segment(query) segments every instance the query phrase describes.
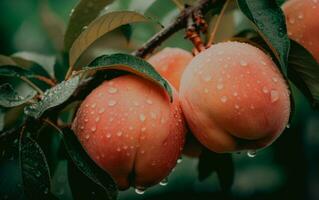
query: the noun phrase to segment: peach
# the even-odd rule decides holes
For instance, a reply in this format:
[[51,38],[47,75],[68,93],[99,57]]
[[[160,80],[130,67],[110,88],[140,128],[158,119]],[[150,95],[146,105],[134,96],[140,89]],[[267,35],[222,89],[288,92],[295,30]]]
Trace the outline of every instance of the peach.
[[247,149],[253,150],[267,146],[275,140],[285,128],[288,122],[290,113],[290,104],[289,91],[286,83],[283,77],[273,61],[262,51],[248,44],[236,42],[225,42],[214,45],[196,56],[186,68],[182,77],[180,91],[180,97],[183,111],[189,126],[197,139],[205,146],[211,150],[217,152],[230,152]]
[[319,62],[319,20],[318,22],[319,14],[319,0],[290,0],[284,3],[282,7],[285,14],[286,18],[288,33],[289,37],[302,45],[310,52],[311,52],[315,59]]
[[171,48],[167,47],[155,54],[147,60],[151,64],[152,64],[155,69],[166,79],[178,90],[179,88],[181,76],[184,70],[187,65],[192,59],[193,58],[192,54],[182,49],[178,48]]
[[81,105],[77,113],[73,123],[72,128],[90,157],[102,168],[108,172],[114,178],[120,189],[125,189],[130,186],[134,186],[139,188],[150,186],[159,182],[167,176],[175,165],[181,153],[185,138],[185,124],[178,96],[174,91],[173,102],[171,103],[164,89],[144,78],[133,75],[124,75],[105,82],[91,92],[85,99]]

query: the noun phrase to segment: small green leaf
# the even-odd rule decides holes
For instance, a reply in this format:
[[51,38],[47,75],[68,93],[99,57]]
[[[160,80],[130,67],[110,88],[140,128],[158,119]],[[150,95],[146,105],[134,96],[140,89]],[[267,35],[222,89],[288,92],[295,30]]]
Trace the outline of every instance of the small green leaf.
[[74,42],[70,50],[69,66],[74,66],[79,58],[85,50],[99,38],[109,32],[123,25],[138,22],[144,22],[149,20],[142,15],[138,13],[131,11],[115,11],[106,14],[98,18],[88,25],[88,26],[79,36]]
[[87,154],[83,148],[74,134],[70,129],[65,129],[63,132],[63,138],[66,149],[71,159],[76,167],[87,177],[101,189],[105,192],[104,199],[113,200],[117,199],[118,192],[117,187],[114,181],[110,175],[94,163]]
[[41,199],[47,199],[50,195],[51,182],[50,181],[50,173],[47,161],[44,153],[40,146],[37,143],[37,142],[27,135],[28,132],[23,131],[21,134],[19,146],[21,170],[22,170],[22,176],[24,188],[26,194],[29,198],[34,197]]
[[7,107],[15,107],[23,104],[27,102],[34,97],[37,93],[35,90],[27,90],[28,94],[27,92],[26,96],[19,95],[14,89],[12,85],[8,83],[7,83],[0,85],[0,106]]
[[[39,69],[35,69],[35,74],[38,70],[38,73],[37,74],[41,75],[48,76],[48,75],[53,78],[54,76],[54,67],[56,60],[55,56],[39,54],[40,53],[28,52],[18,52],[14,54],[13,53],[12,57],[18,65],[25,68],[29,68],[30,63],[25,62],[28,61],[29,61],[34,63],[38,65],[40,65],[36,67],[40,67],[43,69],[41,72]],[[29,70],[34,71],[32,68]]]
[[287,69],[288,55],[290,46],[290,42],[287,33],[284,14],[276,2],[276,0],[237,0],[239,7],[243,13],[247,16],[249,20],[253,22],[260,34],[274,53],[281,66],[282,72],[287,76]]
[[111,4],[114,0],[81,0],[71,12],[70,14],[70,18],[69,22],[64,38],[64,47],[65,51],[68,51],[71,47],[73,43],[83,30],[84,27],[94,20],[107,5]]
[[289,79],[296,85],[312,104],[313,106],[317,108],[319,104],[319,65],[314,58],[304,47],[292,40],[291,41],[291,48],[288,63],[289,61],[288,75]]
[[220,185],[222,189],[227,191],[230,190],[232,185],[234,181],[234,166],[231,154],[220,154],[207,150],[209,149],[204,149],[199,159],[198,167],[199,177],[198,177],[200,181],[202,181],[212,174],[214,172],[216,172],[219,179]]
[[144,77],[145,78],[154,82],[159,85],[166,90],[172,101],[172,89],[167,81],[163,78],[161,76],[149,63],[142,59],[128,54],[122,54],[118,53],[120,54],[106,55],[100,56],[90,63],[88,67],[83,69],[81,71],[104,70],[112,69],[121,70],[127,71]]
[[39,118],[44,112],[50,108],[57,106],[61,104],[67,100],[71,96],[78,86],[80,81],[80,76],[76,76],[68,80],[64,81],[53,87],[47,90],[44,94],[43,99],[38,102],[28,106],[24,109],[25,114],[31,116],[35,118]]

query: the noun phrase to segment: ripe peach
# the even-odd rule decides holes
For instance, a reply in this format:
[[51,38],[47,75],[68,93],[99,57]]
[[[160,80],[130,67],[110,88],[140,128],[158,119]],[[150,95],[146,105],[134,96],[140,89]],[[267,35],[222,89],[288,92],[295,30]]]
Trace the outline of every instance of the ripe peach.
[[288,33],[289,37],[302,45],[311,52],[315,59],[319,62],[319,20],[318,22],[319,14],[319,0],[288,0],[282,7],[285,14],[286,18]]
[[190,53],[182,49],[178,48],[169,48],[167,47],[155,54],[151,57],[148,60],[149,63],[153,65],[156,70],[166,79],[178,90],[179,90],[180,80],[183,72],[188,63],[190,62],[193,57]]
[[230,152],[245,149],[255,149],[265,147],[274,141],[284,129],[288,122],[290,111],[290,106],[289,91],[286,83],[272,59],[260,50],[248,44],[236,42],[223,42],[215,45],[197,55],[186,68],[182,77],[180,91],[180,97],[183,111],[191,130],[200,142],[209,149],[216,152]]
[[183,116],[178,97],[174,92],[174,101],[170,103],[169,98],[163,89],[151,82],[143,78],[133,75],[126,75],[115,78],[110,81],[106,81],[90,93],[81,105],[76,115],[72,128],[90,157],[102,168],[111,174],[117,183],[120,189],[127,189],[129,186],[144,187],[150,186],[159,182],[167,176],[175,165],[181,153],[184,142],[185,132],[185,125]]

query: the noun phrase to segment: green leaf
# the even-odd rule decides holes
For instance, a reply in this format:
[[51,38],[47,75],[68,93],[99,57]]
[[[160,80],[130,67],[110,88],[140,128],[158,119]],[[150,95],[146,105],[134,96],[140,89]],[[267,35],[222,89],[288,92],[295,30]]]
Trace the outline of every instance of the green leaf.
[[29,198],[34,197],[41,199],[47,199],[51,195],[50,192],[51,185],[50,178],[50,173],[47,161],[44,153],[40,146],[37,143],[37,142],[27,135],[28,132],[23,131],[21,134],[19,146],[20,160],[24,189],[26,194]]
[[22,76],[31,78],[34,77],[34,73],[31,71],[24,69],[20,67],[16,66],[2,65],[4,66],[0,66],[0,76],[16,77],[20,77]]
[[144,22],[149,20],[142,15],[138,13],[131,11],[115,11],[106,14],[98,18],[88,25],[88,26],[79,36],[74,42],[71,47],[70,52],[69,65],[74,66],[79,58],[85,50],[99,38],[111,31],[123,25],[138,22]]
[[35,118],[39,118],[44,112],[50,108],[57,106],[69,99],[78,86],[80,81],[80,77],[78,76],[74,76],[74,77],[68,80],[64,81],[53,87],[49,89],[45,92],[43,97],[40,101],[26,107],[24,111],[26,115],[27,115],[31,116]]
[[199,175],[198,176],[199,180],[202,181],[212,174],[214,172],[216,172],[219,179],[220,185],[223,190],[228,191],[230,190],[232,185],[234,181],[234,166],[231,154],[220,154],[207,150],[209,149],[204,149],[199,159],[198,168]]
[[287,33],[284,14],[276,2],[276,0],[237,0],[239,7],[244,14],[251,21],[252,21],[263,38],[274,53],[281,66],[282,72],[287,76],[287,66],[290,43]]
[[302,46],[295,41],[291,40],[291,48],[288,63],[289,61],[288,75],[289,79],[296,85],[312,104],[313,106],[317,108],[319,104],[319,65],[314,58],[311,53],[310,53]]
[[171,100],[173,99],[172,93],[172,89],[167,81],[163,78],[161,76],[149,63],[142,59],[128,54],[122,54],[118,53],[120,54],[106,55],[100,56],[90,63],[88,67],[80,71],[82,71],[86,72],[87,71],[102,70],[106,70],[113,69],[127,71],[136,74],[154,82],[159,85],[166,90],[169,95]]
[[64,47],[65,51],[69,51],[73,43],[83,30],[84,27],[88,26],[89,23],[94,20],[107,5],[111,4],[114,0],[81,0],[71,12],[70,14],[70,18],[64,38]]
[[110,175],[94,163],[87,154],[83,148],[74,134],[70,129],[65,129],[63,132],[63,138],[66,149],[71,159],[76,167],[98,187],[104,191],[104,199],[112,200],[117,198],[118,192],[117,187],[114,181]]
[[7,107],[15,107],[23,104],[27,102],[34,97],[37,93],[35,90],[27,90],[28,93],[27,94],[23,96],[18,94],[15,90],[11,84],[7,83],[0,85],[0,106]]
[[[27,67],[31,64],[26,62],[27,61],[29,61],[34,63],[38,65],[40,65],[36,67],[40,67],[43,69],[41,72],[41,69],[37,69],[33,70],[32,68],[29,70],[37,72],[41,75],[48,76],[48,75],[53,78],[54,78],[54,67],[56,60],[55,56],[45,55],[37,53],[31,52],[18,52],[12,55],[12,56],[15,61],[19,66],[25,67],[29,68]],[[19,58],[21,59],[16,59]]]

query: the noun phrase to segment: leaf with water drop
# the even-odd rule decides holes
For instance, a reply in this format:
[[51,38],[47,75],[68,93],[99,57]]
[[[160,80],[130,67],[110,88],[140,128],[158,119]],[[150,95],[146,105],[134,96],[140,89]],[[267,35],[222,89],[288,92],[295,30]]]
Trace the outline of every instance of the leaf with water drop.
[[51,195],[50,190],[51,186],[50,177],[50,173],[47,161],[44,152],[36,141],[27,135],[28,131],[22,131],[20,138],[19,148],[20,160],[24,190],[26,194],[29,198],[34,197],[41,199],[48,199]]
[[29,89],[31,90],[26,90],[24,95],[23,96],[18,94],[17,90],[16,92],[12,85],[8,83],[3,83],[5,84],[0,85],[0,106],[7,107],[15,107],[23,104],[27,102],[34,97],[37,93],[35,90]]
[[[91,183],[94,183],[95,187],[91,187],[92,189],[95,188],[94,191],[98,191],[97,188],[103,190],[103,199],[115,200],[118,194],[118,190],[116,185],[114,181],[110,175],[94,163],[94,162],[87,154],[81,145],[73,132],[69,129],[63,129],[63,138],[66,149],[70,157],[72,162],[76,167],[80,172],[75,174],[77,175],[71,179],[75,178],[78,180],[85,181],[89,179]],[[71,185],[71,188],[75,189],[80,186],[75,185]],[[82,194],[86,195],[87,191]],[[72,174],[76,172],[72,170]],[[89,188],[82,188],[86,190]],[[74,181],[73,184],[77,184]],[[82,182],[80,184],[84,185]]]
[[74,77],[68,80],[64,81],[53,87],[47,90],[40,101],[25,107],[25,114],[26,114],[35,118],[39,118],[44,112],[50,108],[57,106],[63,103],[71,97],[71,96],[78,86],[80,81],[80,77],[78,76],[74,76]]
[[295,41],[291,40],[291,48],[289,56],[289,60],[288,77],[298,88],[304,94],[314,107],[318,108],[319,102],[319,65],[311,54],[302,46]]
[[107,5],[111,4],[114,0],[81,0],[70,13],[70,18],[64,38],[64,47],[65,51],[68,51],[71,47],[73,43],[83,30],[83,27],[88,26],[88,24],[94,20]]
[[290,43],[287,32],[285,21],[285,17],[282,11],[275,0],[237,0],[239,7],[243,13],[257,28],[258,31],[266,42],[275,55],[280,64],[282,72],[287,75],[288,52],[289,54]]
[[127,71],[138,75],[143,77],[154,82],[166,90],[172,101],[172,89],[169,84],[149,63],[142,59],[128,54],[122,54],[118,53],[120,54],[106,55],[100,56],[90,63],[88,67],[83,69],[82,71],[108,70],[112,70],[111,69]]
[[149,20],[142,15],[136,12],[130,11],[115,11],[106,14],[98,18],[88,25],[88,26],[79,36],[74,42],[71,46],[69,56],[70,54],[69,63],[70,66],[74,66],[79,58],[86,49],[98,39],[107,33],[123,25],[139,22],[144,22]]
[[216,172],[219,179],[219,181],[220,185],[223,190],[230,190],[231,187],[234,181],[234,166],[231,154],[226,153],[222,154],[220,154],[207,150],[209,149],[204,149],[201,155],[200,156],[198,166],[198,177],[200,181],[204,180],[214,172]]

